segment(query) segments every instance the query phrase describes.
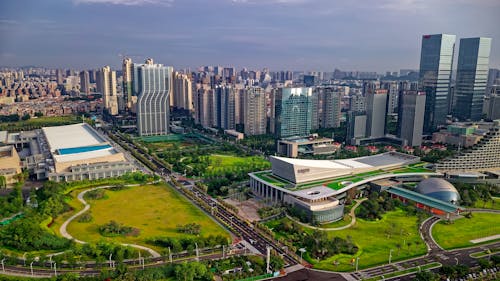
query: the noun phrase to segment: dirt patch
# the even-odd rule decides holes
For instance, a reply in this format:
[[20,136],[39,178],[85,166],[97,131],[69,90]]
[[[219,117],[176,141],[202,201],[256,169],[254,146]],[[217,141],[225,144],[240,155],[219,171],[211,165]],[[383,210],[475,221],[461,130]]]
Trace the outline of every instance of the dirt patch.
[[244,201],[240,201],[232,199],[224,199],[224,201],[238,208],[238,215],[239,215],[244,218],[251,222],[260,220],[257,210],[265,206],[259,202],[255,199],[252,198]]

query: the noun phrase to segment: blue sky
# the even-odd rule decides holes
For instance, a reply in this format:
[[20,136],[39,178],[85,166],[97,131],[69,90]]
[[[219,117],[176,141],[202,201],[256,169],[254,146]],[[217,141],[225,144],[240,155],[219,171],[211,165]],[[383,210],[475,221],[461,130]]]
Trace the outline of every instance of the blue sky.
[[108,65],[119,67],[121,63],[120,54],[131,55],[134,61],[143,61],[144,57],[152,57],[157,62],[180,68],[204,65],[216,65],[257,68],[331,71],[335,68],[384,72],[388,70],[396,71],[402,68],[418,68],[420,52],[421,34],[445,33],[456,34],[458,38],[484,36],[493,38],[490,67],[500,67],[500,1],[495,0],[136,0],[0,0],[0,65],[9,66],[32,65],[52,67],[93,68]]

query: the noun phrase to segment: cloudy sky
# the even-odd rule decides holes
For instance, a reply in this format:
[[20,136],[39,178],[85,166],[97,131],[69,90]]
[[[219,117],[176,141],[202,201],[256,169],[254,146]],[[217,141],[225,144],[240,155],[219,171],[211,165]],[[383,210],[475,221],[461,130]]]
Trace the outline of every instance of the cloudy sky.
[[458,38],[484,36],[493,38],[490,67],[500,68],[500,1],[496,0],[137,0],[0,0],[0,66],[14,66],[31,65],[52,67],[93,68],[105,65],[119,67],[121,60],[120,55],[132,56],[134,61],[143,61],[144,57],[152,57],[157,62],[180,68],[204,65],[216,65],[257,68],[330,71],[334,69],[376,71],[381,72],[403,68],[418,68],[421,39],[421,35],[440,33],[456,34]]

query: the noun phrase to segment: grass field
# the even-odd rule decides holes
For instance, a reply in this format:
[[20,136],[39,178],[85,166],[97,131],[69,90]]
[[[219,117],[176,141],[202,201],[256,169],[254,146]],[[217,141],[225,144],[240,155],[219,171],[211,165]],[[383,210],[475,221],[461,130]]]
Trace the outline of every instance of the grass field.
[[[392,261],[407,259],[414,256],[419,256],[426,253],[426,247],[418,232],[417,220],[416,216],[409,216],[402,210],[397,210],[386,213],[380,221],[367,221],[358,218],[356,224],[351,228],[344,230],[327,232],[330,237],[339,237],[346,238],[350,236],[359,249],[358,253],[354,255],[339,254],[324,260],[319,261],[311,259],[306,252],[304,256],[308,262],[314,265],[314,268],[333,271],[350,271],[354,270],[351,260],[356,257],[360,256],[359,265],[360,269],[382,264],[387,263],[390,250],[393,249],[393,254]],[[281,220],[276,220],[265,223],[270,228],[274,228]],[[275,233],[277,238],[284,237],[284,233]],[[303,228],[303,231],[311,233],[311,229]],[[338,265],[333,265],[336,260]],[[397,245],[401,245],[399,251]],[[389,238],[387,233],[391,233]]]
[[[466,247],[474,245],[470,240],[500,234],[500,214],[486,213],[473,213],[473,217],[471,219],[463,218],[455,220],[452,224],[446,224],[442,221],[434,225],[432,232],[434,238],[439,245],[444,248],[447,249]],[[493,242],[492,240],[487,242]]]
[[[176,226],[180,224],[197,223],[201,225],[201,236],[214,235],[225,235],[229,236],[227,232],[184,198],[166,185],[145,185],[118,191],[105,191],[108,199],[88,201],[91,206],[93,220],[89,223],[81,223],[76,220],[69,224],[68,232],[78,239],[85,241],[113,240],[117,242],[144,245],[147,238],[159,236],[178,237],[187,235],[176,232]],[[123,237],[114,237],[110,238],[101,236],[98,231],[98,226],[106,223],[113,219],[121,224],[140,229],[140,234],[136,237],[129,236]]]
[[486,202],[486,203],[481,200],[476,201],[474,205],[474,208],[480,208],[491,209],[500,210],[500,198],[498,197],[492,197],[492,200]]
[[24,129],[34,129],[49,126],[56,126],[72,124],[82,122],[81,116],[72,115],[67,116],[41,117],[36,118],[32,118],[28,120],[24,121],[12,122],[0,123],[0,130],[5,130],[12,131]]
[[257,156],[243,157],[231,155],[213,154],[209,155],[210,163],[207,171],[222,171],[231,168],[246,167],[252,165],[261,165],[270,168],[270,163],[262,157]]

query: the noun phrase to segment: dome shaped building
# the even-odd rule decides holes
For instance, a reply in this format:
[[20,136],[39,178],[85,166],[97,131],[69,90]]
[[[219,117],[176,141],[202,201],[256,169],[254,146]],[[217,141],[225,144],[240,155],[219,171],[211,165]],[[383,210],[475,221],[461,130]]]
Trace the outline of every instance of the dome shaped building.
[[439,200],[458,205],[460,199],[460,195],[456,189],[452,184],[445,180],[440,178],[431,178],[421,181],[416,187],[415,191],[419,193]]

